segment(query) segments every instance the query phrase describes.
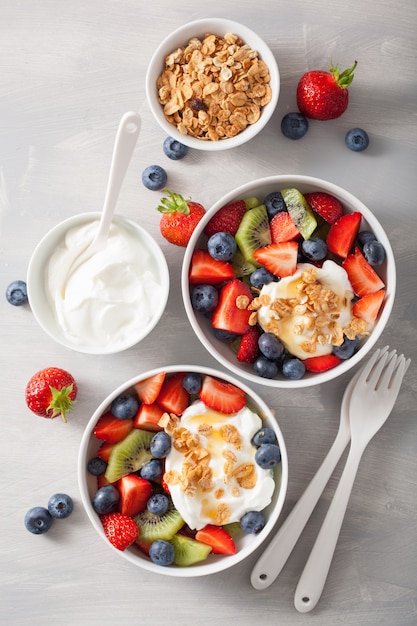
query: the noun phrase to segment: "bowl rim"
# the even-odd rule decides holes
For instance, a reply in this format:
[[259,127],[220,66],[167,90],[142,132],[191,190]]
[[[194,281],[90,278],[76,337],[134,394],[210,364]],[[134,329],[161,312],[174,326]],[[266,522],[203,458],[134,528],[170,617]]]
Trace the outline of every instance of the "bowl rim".
[[[350,192],[336,184],[317,177],[293,174],[281,174],[257,179],[246,183],[227,193],[210,207],[195,229],[185,250],[181,273],[181,288],[184,306],[191,326],[200,341],[206,349],[221,365],[249,383],[271,387],[293,389],[304,388],[328,382],[342,375],[358,364],[372,349],[385,329],[393,307],[396,288],[396,267],[394,254],[387,234],[374,214],[355,196]],[[203,331],[192,307],[189,292],[188,274],[193,250],[203,232],[204,228],[213,215],[223,206],[235,200],[253,196],[253,188],[268,185],[282,186],[292,186],[315,187],[334,195],[341,200],[342,204],[355,205],[358,211],[362,211],[363,218],[370,226],[385,247],[387,262],[387,270],[386,283],[388,287],[384,307],[380,315],[377,326],[372,332],[370,336],[352,357],[340,363],[337,367],[322,373],[309,374],[298,380],[269,379],[260,377],[248,370],[244,370],[238,363],[224,357],[215,347]]]
[[[231,19],[214,17],[200,19],[184,24],[166,36],[157,47],[149,62],[145,79],[145,88],[147,101],[154,118],[165,133],[191,148],[204,151],[219,151],[233,148],[242,145],[258,134],[267,124],[275,111],[278,101],[280,90],[280,76],[278,64],[271,49],[261,36],[247,26]],[[256,47],[260,57],[268,65],[271,78],[272,97],[270,102],[263,107],[261,115],[258,121],[251,125],[235,136],[217,141],[202,140],[188,135],[181,135],[176,128],[165,119],[162,108],[156,97],[156,79],[163,67],[163,59],[176,47],[170,42],[184,35],[184,44],[193,36],[203,36],[206,32],[206,25],[210,25],[210,29],[221,28],[225,33],[232,32],[238,35],[245,43],[255,39],[258,43]],[[262,53],[258,48],[262,46]],[[253,44],[249,44],[253,48]]]
[[[211,367],[193,364],[177,364],[158,367],[135,376],[121,384],[108,395],[96,409],[85,427],[80,443],[77,464],[78,485],[84,510],[93,526],[100,536],[110,548],[133,564],[151,572],[174,577],[193,577],[204,576],[221,572],[241,562],[256,550],[271,533],[282,511],[288,488],[288,455],[285,440],[280,426],[273,412],[262,398],[244,382],[237,380],[234,376]],[[281,452],[281,464],[279,492],[266,524],[262,531],[254,537],[254,541],[245,546],[235,554],[220,558],[210,563],[203,562],[189,567],[162,567],[143,557],[139,554],[128,549],[122,552],[118,550],[110,544],[105,535],[98,516],[92,507],[87,483],[88,473],[86,469],[89,445],[93,435],[93,428],[101,414],[108,408],[114,398],[131,387],[137,382],[161,372],[171,373],[191,371],[209,375],[222,379],[240,387],[256,405],[257,411],[272,424],[277,436]]]
[[40,280],[39,270],[45,269],[45,265],[56,244],[63,239],[67,231],[75,226],[99,219],[102,212],[88,212],[70,216],[53,227],[43,236],[34,249],[29,260],[27,272],[27,285],[29,305],[37,322],[47,335],[59,344],[74,351],[86,354],[101,355],[115,354],[129,349],[144,339],[155,327],[164,313],[168,299],[170,287],[170,277],[167,261],[159,245],[146,229],[133,220],[117,213],[113,216],[112,221],[137,233],[154,259],[161,279],[161,294],[158,300],[158,309],[155,315],[134,339],[125,342],[115,349],[110,343],[103,347],[85,346],[74,343],[62,333],[57,323],[52,327],[45,319],[44,311],[46,307],[53,313],[46,296],[44,286],[39,290]]

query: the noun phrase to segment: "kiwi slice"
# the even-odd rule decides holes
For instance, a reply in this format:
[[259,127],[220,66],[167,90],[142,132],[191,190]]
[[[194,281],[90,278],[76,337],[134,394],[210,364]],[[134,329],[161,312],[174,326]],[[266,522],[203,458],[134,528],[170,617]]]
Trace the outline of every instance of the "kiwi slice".
[[296,188],[289,188],[280,191],[283,197],[289,213],[293,221],[299,230],[304,239],[309,239],[317,226],[317,221],[315,215],[304,196]]
[[265,205],[261,205],[249,210],[244,214],[235,236],[240,252],[246,261],[252,263],[258,268],[260,263],[257,263],[253,256],[253,252],[257,249],[267,246],[271,243],[271,235],[267,211]]
[[140,534],[140,539],[147,542],[151,542],[160,539],[169,541],[184,525],[184,521],[178,511],[171,504],[165,513],[160,515],[151,513],[147,508],[138,514],[134,519],[139,528]]
[[205,544],[185,535],[175,534],[170,541],[174,547],[175,551],[175,556],[174,563],[178,566],[182,567],[189,566],[206,559],[212,550],[211,546]]
[[107,468],[105,474],[105,478],[111,483],[115,482],[122,477],[130,473],[135,472],[140,469],[153,458],[150,449],[150,443],[155,433],[150,431],[134,428],[123,440],[115,444],[110,454]]
[[251,262],[246,260],[241,253],[238,249],[234,255],[231,260],[231,264],[234,270],[236,278],[242,278],[251,274],[256,270],[258,266]]

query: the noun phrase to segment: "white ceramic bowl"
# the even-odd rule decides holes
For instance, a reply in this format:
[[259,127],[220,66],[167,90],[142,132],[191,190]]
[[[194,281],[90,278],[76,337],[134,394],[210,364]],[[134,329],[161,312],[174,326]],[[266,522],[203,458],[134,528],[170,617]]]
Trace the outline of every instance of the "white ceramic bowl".
[[[242,561],[256,550],[271,532],[281,512],[285,500],[288,482],[288,460],[284,438],[272,412],[262,399],[246,385],[238,381],[230,375],[222,373],[214,369],[195,365],[178,365],[159,368],[140,374],[118,387],[103,401],[94,413],[86,427],[80,445],[78,460],[78,478],[82,502],[93,527],[108,546],[124,559],[146,570],[159,574],[176,577],[194,577],[207,575],[222,571],[231,567]],[[270,505],[264,511],[267,521],[263,529],[257,534],[238,534],[235,538],[237,549],[236,554],[226,556],[210,554],[206,560],[188,567],[169,566],[165,567],[155,564],[133,545],[124,551],[119,551],[111,545],[104,534],[101,522],[92,505],[92,499],[97,489],[96,478],[87,472],[87,462],[96,455],[101,443],[94,435],[94,426],[101,415],[109,409],[111,402],[120,394],[131,390],[136,383],[162,371],[171,374],[178,372],[197,372],[215,377],[240,387],[247,395],[249,406],[263,419],[264,424],[275,431],[281,452],[281,463],[274,469],[276,486]]]
[[[298,175],[279,175],[251,181],[230,192],[213,205],[196,227],[185,252],[181,277],[183,301],[190,324],[202,344],[215,359],[230,371],[251,383],[255,383],[277,388],[288,388],[293,389],[325,383],[345,373],[358,364],[369,352],[383,333],[393,307],[396,287],[396,270],[394,257],[388,236],[375,216],[362,202],[347,191],[332,183],[316,178]],[[262,378],[255,374],[251,365],[238,362],[230,347],[214,337],[210,321],[202,315],[196,314],[191,304],[189,282],[188,278],[193,249],[206,246],[207,238],[203,232],[207,223],[221,207],[239,199],[255,197],[262,201],[271,192],[291,187],[296,188],[301,192],[324,191],[338,198],[347,213],[357,211],[362,212],[361,230],[370,229],[385,248],[386,258],[385,263],[376,269],[386,284],[386,297],[373,330],[369,337],[363,340],[359,349],[351,358],[343,361],[334,368],[321,373],[306,373],[303,378],[296,380],[285,379],[280,373],[275,379]]]
[[[280,78],[277,62],[269,47],[259,36],[246,26],[231,20],[219,18],[207,18],[188,23],[168,35],[157,48],[149,64],[146,77],[146,92],[149,105],[156,120],[167,135],[192,148],[209,151],[223,150],[236,147],[248,141],[260,132],[265,126],[271,117],[276,107],[280,89]],[[223,37],[226,33],[232,33],[238,36],[254,50],[258,52],[260,57],[268,66],[271,78],[270,85],[272,92],[272,99],[262,110],[259,120],[253,124],[249,125],[241,132],[233,137],[216,141],[200,139],[187,134],[183,135],[165,118],[163,108],[158,99],[157,80],[163,70],[166,56],[180,47],[185,46],[192,37],[202,38],[209,33]]]
[[[27,279],[28,298],[34,317],[45,332],[58,343],[66,347],[79,352],[91,354],[112,354],[129,348],[138,343],[148,335],[158,322],[164,311],[168,299],[170,278],[166,260],[159,246],[146,230],[135,222],[118,215],[113,216],[113,222],[129,232],[137,239],[137,245],[147,252],[152,263],[154,275],[161,286],[160,296],[153,314],[147,323],[132,334],[114,342],[108,341],[103,345],[87,345],[69,336],[58,321],[53,308],[47,296],[46,281],[46,274],[49,261],[57,247],[71,228],[84,226],[89,222],[100,218],[101,213],[85,213],[73,216],[55,226],[45,235],[36,247],[31,257],[28,268]],[[98,319],[93,319],[90,324],[99,324]]]

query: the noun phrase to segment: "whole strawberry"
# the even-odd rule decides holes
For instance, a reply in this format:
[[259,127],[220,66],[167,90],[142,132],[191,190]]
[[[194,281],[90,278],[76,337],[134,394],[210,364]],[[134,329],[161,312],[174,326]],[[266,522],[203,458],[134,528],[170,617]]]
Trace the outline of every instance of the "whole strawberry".
[[25,397],[28,408],[34,413],[43,417],[52,419],[60,415],[65,423],[66,421],[66,413],[72,409],[78,391],[76,383],[72,375],[68,372],[60,368],[52,367],[48,367],[38,372],[31,377],[26,386]]
[[179,246],[186,247],[195,228],[206,212],[204,208],[201,204],[189,200],[185,200],[180,194],[172,192],[168,189],[164,189],[168,196],[161,199],[161,203],[157,208],[163,214],[160,221],[160,231],[164,238],[171,243]]
[[300,112],[310,118],[320,120],[328,120],[337,118],[342,115],[347,108],[349,99],[348,88],[354,77],[353,73],[357,65],[356,60],[354,65],[340,73],[337,65],[331,65],[328,71],[315,70],[305,73],[301,78],[297,87],[297,104]]
[[128,548],[131,544],[135,542],[139,535],[139,529],[135,521],[129,516],[117,512],[115,513],[111,513],[100,516],[105,535],[112,545],[119,550],[123,551]]

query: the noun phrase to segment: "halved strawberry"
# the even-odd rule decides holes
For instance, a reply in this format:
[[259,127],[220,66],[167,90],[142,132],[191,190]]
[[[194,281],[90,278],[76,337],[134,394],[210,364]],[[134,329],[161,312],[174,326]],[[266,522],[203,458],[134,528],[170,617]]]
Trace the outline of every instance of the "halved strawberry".
[[100,474],[102,475],[97,476],[97,490],[104,486],[111,484],[107,479],[104,474]]
[[249,330],[244,334],[242,335],[239,348],[236,357],[239,362],[249,363],[253,363],[259,354],[258,340],[261,333],[257,326],[250,326]]
[[304,194],[304,196],[308,203],[315,213],[321,216],[328,224],[334,224],[344,213],[343,207],[339,200],[329,193],[323,192],[313,192]]
[[117,481],[116,486],[120,494],[118,509],[121,514],[133,517],[146,508],[147,502],[153,491],[152,484],[147,480],[135,474],[129,474],[124,476]]
[[289,241],[296,239],[300,236],[300,232],[290,215],[287,211],[281,211],[272,218],[270,223],[271,237],[273,243]]
[[108,442],[104,442],[100,447],[97,452],[97,456],[101,459],[106,462],[108,462],[110,455],[111,452],[114,446],[114,443]]
[[376,320],[386,293],[386,289],[382,289],[374,293],[366,295],[361,298],[354,303],[352,310],[354,316],[367,322],[367,324],[372,325]]
[[188,405],[189,401],[189,395],[182,385],[184,374],[182,373],[177,373],[172,376],[165,379],[157,399],[158,405],[165,411],[180,416],[184,411]]
[[292,275],[295,273],[297,266],[298,244],[294,240],[285,242],[273,243],[263,248],[260,248],[254,251],[254,257],[258,263],[262,264],[265,268],[275,275],[281,278]]
[[133,419],[127,419],[123,420],[116,418],[112,413],[108,412],[99,418],[94,429],[95,436],[99,439],[113,444],[118,442],[125,438],[125,436],[133,429]]
[[203,380],[202,386],[199,395],[204,404],[216,411],[226,414],[236,413],[244,407],[246,403],[246,397],[245,392],[231,383],[206,375]]
[[340,363],[341,359],[333,354],[329,354],[306,358],[303,361],[307,371],[317,373],[323,372],[333,368]]
[[231,555],[236,553],[237,549],[234,541],[227,531],[222,528],[223,527],[208,524],[204,527],[196,532],[195,538],[196,540],[211,546],[213,554]]
[[153,542],[154,541],[146,541],[140,538],[140,536],[136,539],[135,543],[138,547],[145,555],[149,557],[149,551],[150,547]]
[[157,432],[163,429],[158,423],[165,411],[155,402],[151,404],[142,403],[140,406],[137,414],[133,420],[133,426],[136,428],[143,428],[143,429]]
[[347,256],[342,265],[348,275],[349,280],[356,295],[360,297],[374,293],[384,288],[385,284],[380,277],[366,259],[358,247],[357,246],[354,253]]
[[351,250],[359,230],[362,217],[361,212],[354,212],[342,215],[331,227],[328,234],[326,242],[329,251],[341,258],[346,258]]
[[192,284],[210,284],[214,285],[233,279],[235,275],[232,265],[225,261],[216,260],[209,254],[207,250],[195,249],[191,259],[189,275],[189,282]]
[[130,517],[122,514],[118,512],[114,512],[100,516],[105,535],[113,546],[119,550],[124,551],[138,539],[139,533],[139,529],[135,521]]
[[165,378],[166,374],[165,372],[161,372],[139,382],[134,385],[135,390],[139,398],[143,403],[148,404],[152,404],[157,398]]
[[245,300],[248,304],[254,299],[249,287],[239,279],[235,279],[230,281],[220,289],[218,304],[212,315],[211,321],[213,328],[229,331],[238,334],[243,334],[249,330],[249,320],[251,313],[244,305]]
[[240,200],[227,205],[219,209],[206,225],[203,232],[209,237],[217,232],[227,232],[233,236],[236,234],[242,218],[247,209],[246,204],[244,200]]

